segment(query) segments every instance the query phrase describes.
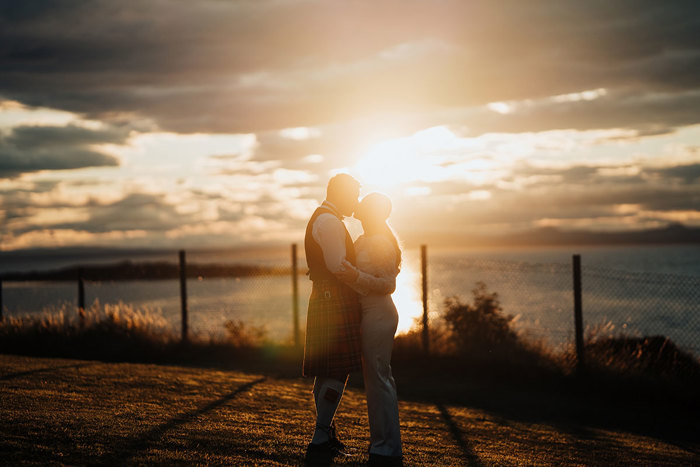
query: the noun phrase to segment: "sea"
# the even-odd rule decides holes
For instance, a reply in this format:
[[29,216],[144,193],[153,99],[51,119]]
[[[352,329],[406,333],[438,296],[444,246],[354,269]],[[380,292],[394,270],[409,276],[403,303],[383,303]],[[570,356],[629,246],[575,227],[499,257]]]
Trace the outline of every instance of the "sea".
[[[583,321],[586,334],[665,335],[686,350],[700,356],[700,244],[691,245],[611,246],[446,249],[428,246],[426,254],[427,311],[431,320],[439,320],[448,299],[473,304],[474,289],[496,294],[502,313],[521,334],[555,347],[570,346],[574,338],[573,255],[580,255]],[[189,328],[192,333],[207,337],[225,337],[227,321],[238,321],[249,327],[263,328],[270,341],[291,342],[295,325],[292,276],[255,276],[224,278],[192,278],[187,281]],[[180,283],[176,280],[142,280],[138,281],[87,281],[85,285],[86,305],[103,307],[117,304],[154,314],[174,332],[178,332],[181,324]],[[2,285],[2,304],[4,317],[37,316],[61,312],[71,314],[77,307],[77,282],[17,282],[5,281]],[[418,248],[406,248],[393,297],[400,315],[398,333],[405,332],[417,325],[423,313],[421,252]],[[50,270],[68,266],[130,261],[177,261],[177,254],[140,254],[128,258],[112,254],[83,255],[79,258],[49,256],[0,259],[0,273],[12,271]],[[258,264],[288,266],[291,258],[286,251],[254,254],[188,251],[188,263]],[[298,277],[298,325],[303,331],[311,284],[305,275]],[[305,261],[301,257],[300,265],[305,272]]]

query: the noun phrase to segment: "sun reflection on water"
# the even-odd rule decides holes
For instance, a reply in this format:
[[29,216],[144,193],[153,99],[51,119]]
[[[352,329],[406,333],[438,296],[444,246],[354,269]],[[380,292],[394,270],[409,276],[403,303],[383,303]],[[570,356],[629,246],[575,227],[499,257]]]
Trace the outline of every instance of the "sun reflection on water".
[[397,333],[406,333],[414,324],[416,319],[422,315],[422,306],[419,283],[419,275],[414,266],[405,260],[401,266],[401,270],[397,277],[396,289],[392,296],[394,302],[399,314],[399,320]]

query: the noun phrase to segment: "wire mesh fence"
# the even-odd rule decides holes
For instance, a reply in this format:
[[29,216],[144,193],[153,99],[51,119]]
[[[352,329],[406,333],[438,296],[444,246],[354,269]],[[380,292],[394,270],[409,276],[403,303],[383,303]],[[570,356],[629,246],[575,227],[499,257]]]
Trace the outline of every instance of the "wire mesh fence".
[[[505,314],[514,315],[513,326],[525,336],[543,341],[555,350],[570,346],[574,338],[573,292],[572,264],[563,262],[518,261],[486,258],[473,254],[437,253],[428,255],[428,300],[430,317],[435,319],[439,317],[444,299],[456,295],[468,301],[476,282],[484,282],[489,291],[498,293]],[[584,256],[582,272],[584,325],[587,332],[623,333],[633,336],[663,335],[670,338],[681,348],[700,357],[700,276],[628,271],[586,265]],[[188,264],[187,294],[189,330],[192,334],[206,337],[226,335],[226,321],[235,320],[254,327],[265,327],[268,339],[279,342],[292,342],[294,325],[290,255],[281,254],[277,257],[266,259],[265,268],[229,276],[213,267],[197,269],[197,263]],[[91,278],[88,271],[85,282],[85,301],[88,307],[97,300],[102,303],[122,302],[155,310],[162,315],[175,331],[179,333],[181,318],[180,286],[177,278],[157,280],[108,280]],[[75,282],[33,281],[5,282],[3,294],[5,316],[14,316],[48,310],[58,302],[77,308],[77,286]],[[399,275],[394,299],[400,314],[399,333],[418,323],[422,314],[420,253],[416,250],[405,250],[402,271]],[[298,322],[303,333],[311,282],[303,274],[306,270],[305,261],[300,257],[298,283]]]
[[585,285],[584,308],[591,323],[595,323],[612,333],[619,332],[633,336],[647,336],[662,335],[669,338],[683,349],[700,356],[700,277],[644,272],[631,272],[595,267],[591,267],[583,269],[583,280]]

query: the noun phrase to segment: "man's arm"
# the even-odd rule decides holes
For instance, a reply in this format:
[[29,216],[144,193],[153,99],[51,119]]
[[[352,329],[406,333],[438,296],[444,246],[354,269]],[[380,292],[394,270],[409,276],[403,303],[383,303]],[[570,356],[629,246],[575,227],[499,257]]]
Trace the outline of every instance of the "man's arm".
[[313,227],[312,232],[313,237],[321,247],[325,264],[329,271],[334,274],[338,272],[342,269],[341,265],[346,256],[345,241],[345,229],[340,220],[331,214],[321,214],[316,220]]
[[390,295],[396,290],[396,274],[389,274],[385,276],[375,276],[360,270],[347,261],[343,261],[344,270],[335,275],[341,280],[346,283],[359,293],[366,296],[371,293],[381,295]]
[[[351,278],[344,277],[343,273],[348,271],[343,265],[346,260],[345,237],[345,229],[341,221],[336,217],[331,214],[322,214],[316,220],[312,229],[312,235],[322,249],[325,264],[329,271],[334,274],[360,294],[367,295],[369,291],[366,284],[375,279],[374,276],[355,268],[352,269],[358,273]],[[391,287],[385,285],[384,289]]]

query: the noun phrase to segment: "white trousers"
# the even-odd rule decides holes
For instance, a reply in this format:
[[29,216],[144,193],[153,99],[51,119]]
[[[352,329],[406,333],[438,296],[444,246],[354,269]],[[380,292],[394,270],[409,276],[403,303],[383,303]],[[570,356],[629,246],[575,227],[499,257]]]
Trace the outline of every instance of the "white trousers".
[[370,432],[370,453],[391,456],[402,456],[396,386],[392,374],[390,365],[393,342],[398,322],[398,313],[390,295],[384,296],[361,296],[362,316],[361,328],[362,332],[362,346],[363,374],[366,391]]

